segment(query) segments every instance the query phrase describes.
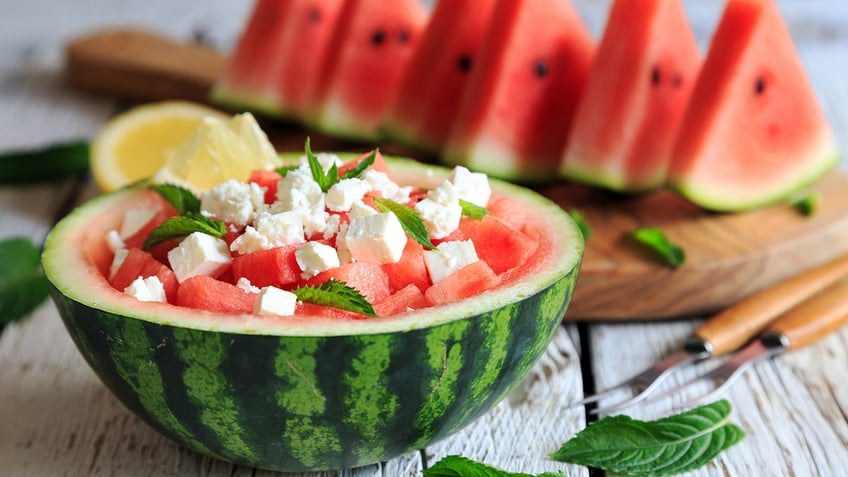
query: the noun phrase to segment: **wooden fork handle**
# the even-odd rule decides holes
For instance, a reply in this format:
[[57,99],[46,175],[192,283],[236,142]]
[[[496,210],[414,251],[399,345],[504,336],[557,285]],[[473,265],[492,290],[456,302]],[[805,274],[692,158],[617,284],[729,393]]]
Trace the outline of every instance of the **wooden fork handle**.
[[848,323],[848,276],[832,284],[819,293],[807,299],[783,314],[775,321],[768,326],[767,331],[781,334],[788,339],[788,350],[797,349],[808,345]]
[[718,356],[737,349],[765,329],[773,321],[786,311],[848,274],[848,256],[843,256],[779,283],[774,286],[750,296],[737,304],[716,315],[705,323],[695,332],[695,336],[709,344],[713,356]]

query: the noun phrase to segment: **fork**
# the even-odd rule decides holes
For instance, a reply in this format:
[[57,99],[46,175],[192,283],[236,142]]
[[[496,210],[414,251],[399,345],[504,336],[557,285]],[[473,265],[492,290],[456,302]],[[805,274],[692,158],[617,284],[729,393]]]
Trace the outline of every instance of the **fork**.
[[631,406],[647,398],[674,370],[705,359],[724,355],[741,347],[764,329],[776,318],[794,306],[818,292],[848,273],[848,256],[843,256],[785,280],[772,287],[754,294],[711,318],[697,329],[693,335],[686,340],[680,350],[660,360],[644,371],[608,389],[586,397],[572,404],[571,407],[588,404],[606,398],[624,387],[634,387],[638,392],[628,400],[603,408],[592,409],[592,413],[611,412]]
[[716,388],[681,405],[674,405],[678,408],[688,408],[712,400],[729,388],[742,373],[756,363],[782,353],[802,348],[838,329],[848,323],[848,277],[844,277],[818,293],[782,314],[768,326],[758,339],[754,340],[718,367],[658,396],[658,398],[670,395],[698,381],[705,379],[714,379],[720,383]]

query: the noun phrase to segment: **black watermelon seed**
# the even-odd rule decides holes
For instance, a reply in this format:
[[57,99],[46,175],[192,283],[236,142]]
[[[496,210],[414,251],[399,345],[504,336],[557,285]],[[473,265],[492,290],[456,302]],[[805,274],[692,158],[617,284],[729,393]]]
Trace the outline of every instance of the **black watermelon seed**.
[[760,95],[764,93],[766,88],[766,82],[764,78],[762,77],[758,77],[755,82],[755,87],[754,87],[756,95]]
[[322,13],[320,9],[316,8],[311,8],[308,13],[308,19],[309,23],[314,24],[320,23],[322,19]]
[[386,37],[386,33],[383,29],[378,29],[372,34],[371,39],[371,43],[376,46],[381,46],[385,41]]
[[405,44],[409,42],[411,36],[408,30],[402,28],[398,34],[398,40],[401,44]]
[[672,86],[676,89],[681,87],[683,83],[683,78],[681,74],[680,73],[676,73],[673,79]]
[[652,68],[651,73],[651,83],[654,85],[659,85],[661,80],[661,74],[660,70],[658,66],[656,66]]
[[457,59],[457,66],[460,72],[465,73],[470,72],[472,65],[472,57],[468,54],[461,54]]
[[549,68],[547,64],[544,60],[537,60],[534,66],[535,73],[537,77],[542,78],[548,76]]

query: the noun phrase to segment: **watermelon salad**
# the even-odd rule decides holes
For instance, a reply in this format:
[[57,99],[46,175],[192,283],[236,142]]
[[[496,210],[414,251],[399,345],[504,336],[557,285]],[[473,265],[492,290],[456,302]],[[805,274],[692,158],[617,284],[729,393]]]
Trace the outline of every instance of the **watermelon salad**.
[[[540,243],[532,230],[524,228],[524,209],[503,197],[492,194],[487,175],[456,166],[446,179],[428,189],[409,185],[401,186],[394,181],[382,155],[377,150],[345,163],[336,154],[305,154],[295,166],[276,171],[254,171],[246,183],[230,180],[203,193],[200,197],[174,186],[158,185],[146,193],[142,205],[126,210],[118,227],[109,230],[104,237],[113,254],[106,276],[115,289],[143,301],[155,301],[207,311],[285,316],[312,312],[345,318],[363,318],[362,314],[386,316],[466,299],[509,282],[533,256]],[[344,309],[345,297],[337,298],[327,281],[345,285],[344,292],[362,295],[364,308]],[[180,213],[181,203],[198,202],[197,210]],[[318,304],[303,301],[304,293],[318,294]],[[218,234],[209,232],[208,221],[219,226]]]
[[828,122],[807,77],[775,0],[728,0],[703,60],[680,0],[613,0],[601,38],[593,38],[569,0],[490,0],[475,2],[438,1],[432,11],[425,11],[418,0],[397,0],[387,4],[374,0],[281,0],[259,1],[212,96],[215,101],[256,110],[300,122],[331,135],[364,141],[390,140],[436,155],[444,164],[459,165],[512,181],[535,182],[563,179],[623,192],[642,192],[668,187],[708,210],[739,211],[776,203],[817,180],[838,163],[838,155]]

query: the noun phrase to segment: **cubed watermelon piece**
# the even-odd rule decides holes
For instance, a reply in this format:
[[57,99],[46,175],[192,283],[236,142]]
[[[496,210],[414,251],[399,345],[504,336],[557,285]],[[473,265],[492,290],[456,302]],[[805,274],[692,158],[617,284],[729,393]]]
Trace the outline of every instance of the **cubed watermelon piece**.
[[366,319],[370,318],[369,316],[337,308],[330,307],[307,303],[298,302],[295,309],[295,316],[301,317],[310,315],[315,316],[321,316],[340,319]]
[[424,294],[427,301],[433,306],[461,300],[477,295],[496,286],[500,283],[500,278],[485,261],[481,260],[464,267],[452,273],[442,280],[428,288]]
[[445,239],[445,241],[470,240],[474,243],[478,257],[489,265],[495,273],[500,274],[522,265],[533,255],[539,244],[538,238],[524,233],[494,215],[488,215],[480,220],[468,218],[463,218],[460,223],[460,227]]
[[178,286],[178,282],[176,276],[173,271],[150,254],[138,248],[129,248],[126,257],[116,271],[114,276],[110,280],[110,284],[116,289],[122,292],[128,286],[138,277],[147,278],[156,275],[162,284],[169,302],[171,302],[175,299]]
[[291,245],[251,253],[234,257],[232,262],[233,278],[235,282],[242,278],[246,278],[254,285],[258,287],[273,286],[284,288],[301,280],[301,272],[295,257],[295,252],[300,245]]
[[276,171],[272,170],[256,170],[251,172],[247,182],[255,183],[261,187],[265,187],[266,189],[264,197],[264,202],[267,204],[273,204],[276,200],[276,194],[279,180],[282,179],[282,175]]
[[524,231],[524,227],[527,221],[528,212],[525,207],[508,198],[503,196],[493,195],[490,199],[486,207],[490,214],[494,216],[518,230]]
[[196,309],[206,310],[215,312],[236,313],[252,313],[256,295],[248,292],[236,286],[205,275],[198,275],[185,280],[178,288],[176,298],[176,305]]
[[[344,164],[338,168],[339,177],[349,170],[353,169],[370,156],[371,152],[369,151],[354,159]],[[388,175],[390,174],[389,169],[382,154],[377,150],[374,161],[368,170],[371,170],[384,173]]]
[[396,291],[391,295],[374,305],[374,310],[378,316],[387,316],[399,313],[404,312],[410,309],[418,309],[428,307],[429,303],[419,288],[412,283]]
[[344,283],[360,292],[370,303],[377,303],[388,297],[391,293],[389,277],[380,264],[365,262],[352,262],[320,273],[306,282],[311,285],[318,285],[330,279],[334,279]]
[[426,290],[430,285],[429,276],[424,261],[424,253],[423,246],[414,240],[408,240],[400,260],[396,263],[388,263],[382,265],[388,276],[391,290],[397,291],[411,284],[415,285],[419,290]]

